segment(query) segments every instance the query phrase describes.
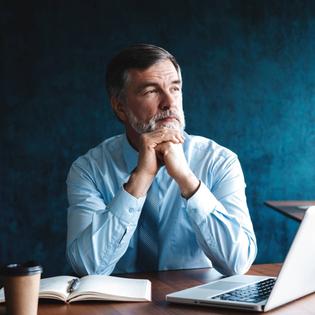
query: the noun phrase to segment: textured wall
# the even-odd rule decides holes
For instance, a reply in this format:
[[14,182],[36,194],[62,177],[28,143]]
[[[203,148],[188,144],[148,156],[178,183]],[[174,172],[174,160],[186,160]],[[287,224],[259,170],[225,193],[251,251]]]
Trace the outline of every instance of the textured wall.
[[64,256],[66,231],[66,202],[65,180],[69,167],[74,159],[106,138],[120,132],[122,128],[110,111],[104,88],[104,66],[114,52],[131,43],[148,42],[160,45],[173,52],[182,66],[184,82],[184,102],[188,132],[209,137],[238,153],[246,176],[248,201],[258,239],[259,251],[256,263],[282,261],[298,224],[264,206],[263,201],[267,199],[315,199],[315,9],[314,2],[298,1],[206,1],[186,0],[149,2],[115,0],[110,5],[103,1],[57,1],[25,2],[2,1],[0,9],[1,58],[0,175],[0,262],[19,261],[29,258],[37,259],[43,264],[46,275],[70,272]]

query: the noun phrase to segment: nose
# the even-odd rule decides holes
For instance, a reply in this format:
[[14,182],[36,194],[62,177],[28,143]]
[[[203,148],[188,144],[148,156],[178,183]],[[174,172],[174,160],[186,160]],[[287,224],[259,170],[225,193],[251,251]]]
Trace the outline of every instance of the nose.
[[167,110],[174,106],[175,106],[175,98],[171,93],[167,92],[163,92],[160,102],[159,106],[161,110]]

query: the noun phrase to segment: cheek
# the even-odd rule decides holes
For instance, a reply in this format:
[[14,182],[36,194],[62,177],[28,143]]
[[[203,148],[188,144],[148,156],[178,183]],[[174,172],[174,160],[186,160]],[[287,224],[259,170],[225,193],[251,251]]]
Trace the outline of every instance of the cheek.
[[[137,118],[139,121],[143,122],[147,122],[158,113],[159,109],[159,99],[154,95],[150,95],[147,97],[129,97],[128,107]],[[181,100],[179,103],[181,104]]]
[[177,108],[180,109],[182,109],[183,105],[182,107],[182,95],[178,95],[175,99],[175,103]]
[[138,121],[146,123],[154,116],[158,113],[157,112],[148,106],[138,106],[138,107],[132,110],[132,111],[134,115],[137,119]]
[[182,93],[179,97],[178,102],[181,108],[182,106]]

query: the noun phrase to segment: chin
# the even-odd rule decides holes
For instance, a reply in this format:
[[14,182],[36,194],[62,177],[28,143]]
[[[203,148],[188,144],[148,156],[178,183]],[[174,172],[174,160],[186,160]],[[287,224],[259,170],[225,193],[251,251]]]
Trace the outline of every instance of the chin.
[[179,123],[177,122],[170,122],[166,123],[162,123],[155,126],[157,127],[154,129],[158,129],[164,127],[177,130],[181,130],[183,129]]

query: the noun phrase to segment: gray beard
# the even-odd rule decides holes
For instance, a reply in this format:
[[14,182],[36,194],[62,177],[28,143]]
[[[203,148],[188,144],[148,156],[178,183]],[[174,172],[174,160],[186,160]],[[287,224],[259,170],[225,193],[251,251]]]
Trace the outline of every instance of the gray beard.
[[176,123],[166,123],[161,126],[169,128],[173,129],[177,129],[183,132],[185,128],[185,119],[183,111],[181,116],[169,110],[166,111],[156,115],[150,119],[148,123],[141,122],[135,117],[132,112],[128,110],[127,109],[126,114],[129,120],[129,122],[132,127],[137,133],[141,134],[149,132],[156,130],[156,125],[159,120],[172,116],[176,116],[177,119]]

